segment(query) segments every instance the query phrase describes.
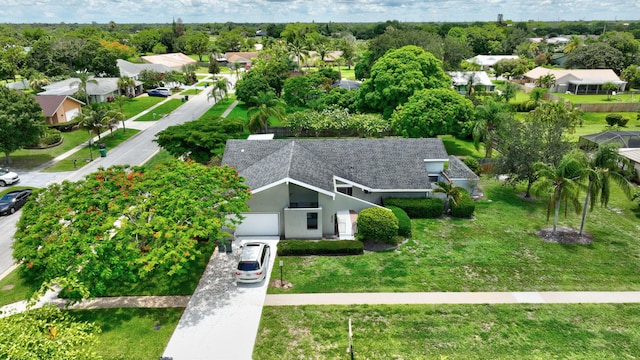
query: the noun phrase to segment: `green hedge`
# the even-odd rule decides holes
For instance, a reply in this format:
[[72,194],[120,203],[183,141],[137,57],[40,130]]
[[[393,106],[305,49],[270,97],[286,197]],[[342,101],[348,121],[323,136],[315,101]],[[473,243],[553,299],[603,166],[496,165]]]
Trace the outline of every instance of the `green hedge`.
[[451,200],[451,216],[457,218],[470,218],[473,214],[475,210],[475,203],[467,191],[463,191],[456,207]]
[[359,241],[349,240],[321,240],[317,241],[311,240],[283,240],[278,243],[278,247],[277,254],[280,256],[294,256],[317,255],[359,255],[363,253],[364,249],[363,243]]
[[378,207],[373,207],[362,210],[358,215],[357,226],[359,239],[365,239],[388,243],[393,243],[393,238],[398,235],[398,220],[391,210]]
[[388,198],[384,200],[384,206],[396,206],[404,210],[410,218],[437,218],[443,215],[444,211],[444,205],[443,201],[437,198]]
[[402,209],[396,206],[387,206],[394,214],[398,220],[398,235],[404,237],[410,237],[412,230],[412,224],[410,219],[406,212]]
[[537,105],[534,101],[530,100],[525,101],[517,103],[509,103],[512,108],[514,112],[529,112],[533,110],[537,107]]
[[78,127],[80,123],[80,117],[76,117],[75,119],[64,123],[50,124],[46,126],[51,129],[55,129],[62,132],[68,132],[72,131]]

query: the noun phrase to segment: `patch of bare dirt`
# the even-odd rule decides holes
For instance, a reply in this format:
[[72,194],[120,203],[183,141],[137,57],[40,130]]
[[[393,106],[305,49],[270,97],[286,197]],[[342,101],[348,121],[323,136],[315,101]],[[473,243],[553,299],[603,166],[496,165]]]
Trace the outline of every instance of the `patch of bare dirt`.
[[571,228],[562,226],[557,228],[554,234],[551,228],[542,229],[536,232],[536,235],[540,237],[543,241],[564,244],[571,244],[588,245],[592,243],[594,238],[591,234],[584,232],[581,236],[578,230]]
[[281,283],[280,279],[275,279],[270,282],[270,286],[272,287],[285,289],[289,289],[293,287],[292,283],[291,283],[287,281],[282,281]]

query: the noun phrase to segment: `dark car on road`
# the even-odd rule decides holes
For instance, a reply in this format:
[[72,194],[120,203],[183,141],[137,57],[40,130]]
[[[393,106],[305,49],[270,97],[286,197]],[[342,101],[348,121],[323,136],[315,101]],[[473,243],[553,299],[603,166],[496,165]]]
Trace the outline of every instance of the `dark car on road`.
[[0,215],[6,215],[15,213],[18,210],[25,204],[28,198],[32,193],[32,189],[23,189],[9,192],[0,198]]
[[158,88],[150,90],[147,92],[148,96],[152,96],[167,97],[171,95],[171,90],[167,88]]

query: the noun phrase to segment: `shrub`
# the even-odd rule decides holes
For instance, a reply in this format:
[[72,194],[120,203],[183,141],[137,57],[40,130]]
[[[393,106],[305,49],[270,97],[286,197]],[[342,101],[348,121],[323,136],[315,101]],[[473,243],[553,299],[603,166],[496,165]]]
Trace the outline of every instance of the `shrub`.
[[439,218],[444,212],[444,202],[437,198],[388,198],[384,200],[385,206],[396,206],[404,210],[410,218]]
[[529,100],[528,100],[524,102],[515,103],[511,103],[511,106],[514,112],[529,112],[535,109],[537,105],[535,101]]
[[55,144],[59,143],[62,139],[62,135],[60,131],[55,129],[48,129],[44,132],[46,133],[41,137],[40,142],[41,145],[46,146]]
[[477,159],[469,156],[467,156],[463,161],[464,164],[477,175],[480,175],[482,169]]
[[609,126],[614,126],[619,125],[623,118],[622,115],[618,114],[607,114],[605,118],[606,121]]
[[359,214],[357,221],[358,234],[363,239],[368,239],[381,242],[392,243],[393,237],[398,235],[398,220],[392,211],[383,208],[375,207],[362,210]]
[[463,190],[459,200],[457,207],[451,200],[451,216],[457,218],[470,218],[473,214],[475,210],[475,203],[467,191]]
[[278,242],[277,256],[294,256],[317,255],[358,255],[363,253],[364,249],[363,243],[359,241],[349,240],[322,240],[318,241],[306,240],[286,240]]
[[47,127],[51,129],[55,129],[60,131],[63,132],[68,132],[72,131],[78,127],[80,122],[80,118],[78,117],[73,120],[67,122],[54,124],[48,124]]
[[410,218],[404,210],[396,206],[387,206],[391,210],[398,220],[398,235],[402,237],[410,237],[412,230],[412,226]]

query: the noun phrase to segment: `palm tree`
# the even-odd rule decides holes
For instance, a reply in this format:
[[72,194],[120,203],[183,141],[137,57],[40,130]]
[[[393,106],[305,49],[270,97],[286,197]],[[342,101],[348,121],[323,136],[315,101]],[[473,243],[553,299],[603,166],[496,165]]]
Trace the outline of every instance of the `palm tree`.
[[476,121],[473,130],[473,140],[477,151],[481,140],[485,146],[485,158],[491,158],[494,145],[496,138],[496,132],[501,123],[511,116],[510,106],[506,103],[499,102],[492,98],[487,98],[484,103],[485,104],[476,107]]
[[239,78],[239,70],[242,69],[242,65],[238,62],[234,62],[233,64],[232,62],[232,70],[234,70],[236,74],[236,80],[240,79]]
[[588,207],[592,210],[595,205],[598,201],[602,207],[607,206],[610,196],[610,186],[611,182],[616,183],[622,190],[626,196],[630,198],[633,187],[625,177],[617,171],[620,165],[628,161],[620,156],[615,145],[601,145],[599,148],[588,161],[586,172],[586,176],[588,180],[586,195],[583,207],[580,229],[580,235],[584,234],[583,233]]
[[43,87],[49,85],[50,81],[48,77],[42,73],[40,72],[35,71],[31,76],[30,78],[29,85],[34,91],[38,92],[42,91]]
[[547,210],[547,222],[552,208],[554,208],[554,219],[552,233],[556,234],[560,206],[561,202],[565,202],[565,208],[570,202],[576,213],[580,213],[581,205],[578,199],[580,190],[584,187],[581,182],[585,175],[585,170],[587,166],[584,155],[581,151],[574,151],[564,156],[560,161],[557,167],[542,163],[535,163],[534,168],[537,178],[532,189],[535,194],[540,195],[549,195]]
[[265,133],[268,131],[268,119],[273,116],[279,120],[285,119],[286,113],[285,106],[282,100],[281,100],[275,96],[274,92],[270,91],[268,92],[261,92],[256,95],[251,97],[252,102],[256,104],[256,105],[249,108],[247,112],[249,116],[249,128],[251,132],[256,132],[263,128]]
[[135,88],[135,81],[133,78],[126,76],[121,76],[118,80],[117,85],[121,96],[122,95],[128,95],[133,94],[133,90],[131,89]]
[[433,191],[433,193],[441,193],[446,196],[445,207],[445,213],[449,214],[451,210],[450,209],[450,202],[452,202],[457,206],[462,195],[462,188],[456,186],[452,183],[444,181],[440,181],[436,183],[437,187]]
[[97,80],[93,79],[93,75],[85,70],[86,71],[80,71],[76,72],[76,78],[79,79],[70,83],[70,87],[78,86],[78,92],[84,95],[86,104],[89,104],[89,96],[87,92],[87,88],[88,84],[98,84]]
[[114,102],[118,108],[120,113],[122,114],[122,118],[123,132],[126,132],[125,124],[125,120],[126,116],[123,111],[124,104],[128,103],[130,99],[126,96],[122,95],[117,97],[114,100]]
[[583,40],[579,37],[575,36],[570,37],[570,42],[565,45],[563,51],[566,55],[567,54],[571,52],[579,47],[583,44]]
[[219,78],[214,84],[214,88],[213,91],[216,92],[220,92],[221,96],[221,98],[226,97],[230,86],[229,82],[226,78],[222,77],[223,78]]
[[297,65],[299,70],[302,70],[301,62],[303,55],[308,56],[307,44],[303,40],[299,39],[295,39],[295,40],[287,45],[290,54],[294,55],[297,60]]

